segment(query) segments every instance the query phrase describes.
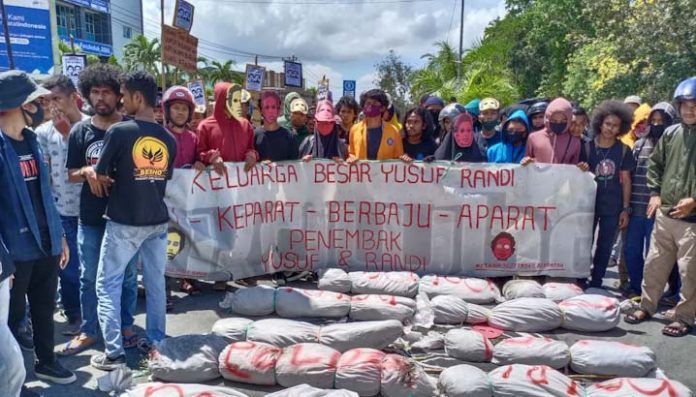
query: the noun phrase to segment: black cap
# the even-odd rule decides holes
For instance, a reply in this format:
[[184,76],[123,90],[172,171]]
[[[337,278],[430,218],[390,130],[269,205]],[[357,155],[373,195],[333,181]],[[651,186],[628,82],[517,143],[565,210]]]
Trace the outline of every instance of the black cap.
[[39,86],[24,72],[17,70],[12,70],[0,73],[0,111],[5,111],[17,108],[26,103],[31,102],[42,96],[51,93],[44,88]]

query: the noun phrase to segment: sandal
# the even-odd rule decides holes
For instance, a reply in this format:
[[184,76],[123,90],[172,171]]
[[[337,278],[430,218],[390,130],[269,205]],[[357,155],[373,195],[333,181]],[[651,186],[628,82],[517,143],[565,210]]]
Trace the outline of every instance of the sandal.
[[[629,324],[639,324],[649,319],[651,316],[649,313],[641,309],[638,309],[625,316],[624,321]],[[638,313],[643,313],[643,316],[638,316]]]
[[80,334],[69,341],[62,346],[62,348],[55,352],[60,356],[67,356],[74,355],[83,351],[89,348],[97,342],[97,339],[88,336],[84,334]]
[[664,327],[662,331],[663,335],[674,337],[682,337],[691,333],[692,328],[693,327],[681,321],[676,321]]
[[137,334],[133,333],[129,335],[123,335],[122,338],[123,348],[126,349],[131,349],[137,347],[137,345],[139,338]]
[[178,279],[178,287],[180,291],[192,296],[201,294],[201,289],[196,285],[196,281],[191,279]]
[[153,348],[154,347],[152,343],[146,338],[140,338],[137,342],[137,347],[139,351],[145,354],[149,354]]

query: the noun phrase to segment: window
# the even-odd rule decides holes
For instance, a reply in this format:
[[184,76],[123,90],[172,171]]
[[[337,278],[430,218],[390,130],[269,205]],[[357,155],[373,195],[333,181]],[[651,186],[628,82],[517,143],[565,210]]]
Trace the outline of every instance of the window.
[[125,25],[123,27],[123,37],[127,39],[131,39],[132,37],[132,27]]
[[108,14],[98,13],[87,11],[83,11],[84,17],[83,34],[82,38],[88,40],[105,44],[111,44],[111,36],[110,23]]
[[95,22],[94,22],[96,15],[92,13],[86,12],[85,15],[84,33],[83,38],[91,41],[95,41],[96,36],[95,31]]
[[56,14],[58,34],[63,37],[68,37],[72,34],[73,36],[77,37],[77,25],[75,8],[71,6],[60,4],[56,4]]

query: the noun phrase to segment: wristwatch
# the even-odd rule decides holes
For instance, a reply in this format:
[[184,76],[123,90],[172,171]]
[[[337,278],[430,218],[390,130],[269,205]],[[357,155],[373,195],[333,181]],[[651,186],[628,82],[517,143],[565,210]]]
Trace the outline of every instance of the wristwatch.
[[629,215],[633,214],[632,213],[632,207],[628,206],[630,207],[625,207],[621,210],[624,211]]

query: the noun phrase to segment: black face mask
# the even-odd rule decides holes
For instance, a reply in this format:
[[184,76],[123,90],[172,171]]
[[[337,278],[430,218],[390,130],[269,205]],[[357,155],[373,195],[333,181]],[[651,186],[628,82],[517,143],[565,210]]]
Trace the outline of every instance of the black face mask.
[[433,123],[435,123],[437,122],[440,111],[441,110],[431,110],[427,111],[429,112],[433,121]]
[[654,139],[659,139],[665,131],[666,127],[663,123],[662,125],[650,125],[649,128],[649,136]]
[[44,109],[38,102],[34,101],[30,103],[32,103],[36,108],[36,112],[32,113],[23,108],[22,109],[23,113],[31,119],[31,124],[29,125],[31,128],[35,128],[42,124],[44,120]]
[[498,121],[497,120],[494,120],[490,121],[485,121],[481,123],[484,130],[488,130],[488,131],[492,130],[498,125]]
[[515,144],[520,142],[524,140],[525,138],[524,134],[521,134],[513,130],[514,131],[506,131],[507,138],[510,143]]

